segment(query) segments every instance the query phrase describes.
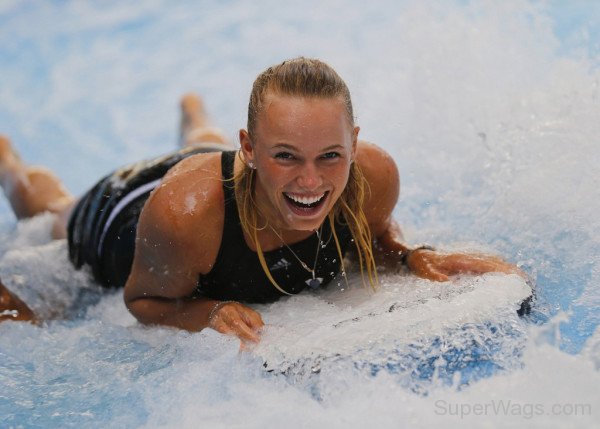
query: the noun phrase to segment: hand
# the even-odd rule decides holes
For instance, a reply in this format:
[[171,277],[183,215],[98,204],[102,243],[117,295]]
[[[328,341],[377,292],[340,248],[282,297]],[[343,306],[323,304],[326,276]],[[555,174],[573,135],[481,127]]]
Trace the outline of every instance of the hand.
[[35,322],[35,316],[29,307],[14,294],[9,291],[1,282],[0,285],[0,322],[7,320],[20,321],[31,321]]
[[487,255],[458,253],[454,254],[447,254],[439,253],[434,251],[421,249],[413,251],[407,259],[407,264],[410,271],[420,277],[431,280],[438,281],[449,281],[449,276],[464,273],[477,274],[481,274],[489,272],[499,272],[509,274],[517,274],[526,279],[527,275],[516,266],[508,263],[499,258]]
[[218,305],[217,309],[213,311],[208,323],[209,327],[223,334],[237,336],[242,342],[242,348],[245,342],[250,342],[257,343],[260,339],[258,332],[264,325],[260,314],[252,309],[237,302],[225,302]]

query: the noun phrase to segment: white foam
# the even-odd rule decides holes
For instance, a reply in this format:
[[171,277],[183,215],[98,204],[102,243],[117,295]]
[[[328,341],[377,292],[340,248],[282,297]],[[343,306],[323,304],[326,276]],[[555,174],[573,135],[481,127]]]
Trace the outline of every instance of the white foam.
[[87,294],[94,294],[99,290],[98,286],[92,283],[91,277],[86,269],[77,272],[69,262],[66,240],[51,241],[50,232],[54,218],[49,213],[20,223],[17,228],[14,240],[8,240],[9,247],[0,259],[0,277],[5,285],[23,299],[41,319],[59,318],[75,314],[78,310],[74,305]]

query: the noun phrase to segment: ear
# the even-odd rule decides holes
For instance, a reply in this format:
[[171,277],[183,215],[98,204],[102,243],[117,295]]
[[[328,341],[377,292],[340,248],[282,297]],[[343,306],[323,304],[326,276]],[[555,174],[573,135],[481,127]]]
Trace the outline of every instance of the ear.
[[253,149],[253,144],[251,140],[248,132],[244,129],[240,129],[239,133],[239,137],[241,149],[246,163],[252,162],[254,154]]

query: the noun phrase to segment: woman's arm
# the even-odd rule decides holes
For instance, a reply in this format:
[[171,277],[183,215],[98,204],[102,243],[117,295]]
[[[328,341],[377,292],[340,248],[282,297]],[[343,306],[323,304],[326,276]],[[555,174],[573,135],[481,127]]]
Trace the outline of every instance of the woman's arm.
[[372,144],[360,142],[358,147],[357,160],[370,187],[370,192],[367,196],[364,207],[365,214],[369,223],[375,242],[375,247],[380,258],[380,262],[395,264],[404,263],[410,271],[422,278],[438,281],[447,281],[449,276],[464,273],[480,274],[488,272],[499,272],[524,275],[517,267],[496,257],[485,255],[461,253],[448,254],[436,251],[429,247],[409,246],[404,240],[400,227],[392,217],[392,213],[398,199],[400,187],[400,180],[397,167],[393,159],[382,149]]
[[525,277],[524,273],[517,267],[493,256],[480,254],[454,253],[444,253],[436,251],[429,247],[409,247],[404,242],[398,224],[392,220],[383,234],[376,239],[379,250],[385,255],[384,260],[393,260],[404,263],[410,271],[420,277],[436,281],[448,281],[450,276],[463,273],[480,274],[491,272],[500,272],[508,274],[517,274]]
[[[197,332],[209,326],[221,333],[235,335],[244,341],[258,341],[257,331],[263,324],[260,315],[250,308],[235,302],[224,303],[210,299],[193,297],[199,275],[208,273],[215,261],[220,244],[223,227],[223,204],[222,183],[220,175],[220,157],[213,155],[191,157],[181,163],[172,170],[146,203],[139,220],[135,254],[131,273],[125,286],[124,297],[128,309],[141,323],[166,325]],[[191,211],[189,201],[195,198],[202,203]]]

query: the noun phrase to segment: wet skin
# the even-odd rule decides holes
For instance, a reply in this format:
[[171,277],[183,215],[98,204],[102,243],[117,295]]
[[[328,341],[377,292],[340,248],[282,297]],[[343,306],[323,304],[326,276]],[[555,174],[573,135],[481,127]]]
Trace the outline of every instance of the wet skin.
[[280,230],[288,240],[307,235],[301,231],[313,231],[319,228],[346,186],[351,164],[356,155],[358,129],[349,122],[343,102],[337,99],[312,99],[300,97],[269,95],[266,100],[266,106],[261,113],[253,137],[244,130],[240,130],[240,141],[245,160],[254,164],[257,174],[255,193],[260,215],[272,226]]
[[[255,196],[262,219],[278,229],[287,245],[303,239],[320,226],[346,185],[352,159],[359,165],[369,186],[363,210],[377,246],[392,264],[398,264],[407,249],[398,226],[391,216],[399,194],[399,175],[394,160],[378,146],[357,141],[358,128],[353,128],[339,99],[301,98],[268,94],[266,105],[258,116],[254,135],[250,137],[245,130],[239,131],[245,162],[252,162],[257,166]],[[198,276],[210,272],[216,260],[223,232],[224,210],[220,156],[214,153],[192,156],[171,169],[146,203],[139,220],[135,255],[131,273],[124,291],[124,297],[130,311],[141,323],[168,325],[196,332],[209,326],[221,333],[238,336],[242,341],[258,341],[263,322],[259,313],[240,303],[223,304],[215,300],[194,297]],[[482,273],[492,271],[522,274],[517,268],[497,258],[482,255],[448,254],[423,250],[412,252],[406,260],[409,269],[417,275],[431,280],[446,281],[453,275],[463,273]],[[0,310],[5,313],[0,320],[30,320],[34,316],[24,303],[0,284]],[[4,161],[12,159],[12,168],[0,169],[0,178],[13,181],[28,172],[28,166],[16,161],[8,139],[0,139],[4,144]],[[258,239],[264,252],[283,246],[280,237],[268,228],[258,231]],[[22,203],[28,196],[16,193],[10,203]],[[242,159],[236,158],[234,169],[238,173],[243,166]],[[190,209],[189,200],[203,202]],[[252,249],[252,238],[245,237],[247,243]],[[54,176],[47,176],[48,181],[56,182]]]

